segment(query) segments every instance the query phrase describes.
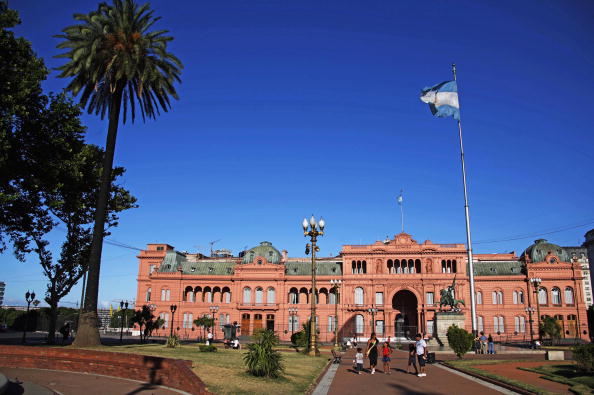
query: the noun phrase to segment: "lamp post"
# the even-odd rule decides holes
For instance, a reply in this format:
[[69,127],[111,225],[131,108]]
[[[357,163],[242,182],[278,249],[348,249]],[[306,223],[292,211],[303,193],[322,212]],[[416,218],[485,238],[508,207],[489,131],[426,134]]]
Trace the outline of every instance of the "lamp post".
[[33,301],[35,298],[35,292],[31,292],[27,291],[25,295],[26,300],[27,304],[27,309],[25,319],[25,323],[23,332],[22,343],[26,343],[26,334],[28,326],[29,314],[30,305]]
[[[288,310],[290,316],[293,317],[295,317],[296,316],[298,312],[298,308],[294,307],[289,307]],[[292,335],[294,334],[295,326],[295,319],[293,318],[291,320],[291,331]]]
[[174,320],[174,316],[177,309],[177,305],[170,305],[170,310],[172,314],[172,318],[170,330],[170,337],[174,336],[173,335]]
[[530,337],[530,342],[532,348],[532,346],[534,341],[533,330],[533,317],[532,315],[535,310],[533,307],[529,306],[525,308],[525,311],[528,313],[529,317]]
[[120,304],[120,319],[121,323],[120,340],[120,344],[124,343],[123,342],[123,332],[124,322],[124,318],[126,315],[127,310],[128,306],[128,301],[121,301]]
[[372,314],[371,327],[371,331],[372,333],[375,332],[375,315],[378,311],[378,309],[373,307],[372,308],[368,308],[367,311]]
[[535,300],[537,308],[537,321],[538,327],[537,325],[539,343],[540,342],[542,345],[542,334],[540,328],[540,306],[539,295],[540,284],[542,283],[542,279],[540,278],[531,278],[530,281],[533,284],[534,288]]
[[318,236],[322,236],[324,233],[325,222],[322,217],[317,223],[313,214],[308,222],[304,217],[302,224],[305,237],[309,236],[311,241],[311,246],[308,242],[306,245],[306,256],[311,250],[312,262],[312,289],[311,306],[310,329],[310,336],[308,348],[308,355],[313,356],[319,356],[320,354],[317,346],[316,333],[316,328],[315,324],[316,320],[316,298],[317,294],[316,281],[316,263],[315,256],[319,248],[316,244]]
[[330,282],[332,285],[333,290],[334,288],[335,302],[335,307],[334,328],[335,336],[334,349],[338,351],[340,348],[338,336],[338,313],[339,293],[339,289],[341,285],[342,281],[343,280],[337,279],[331,279]]
[[210,306],[209,308],[212,314],[213,320],[213,340],[215,336],[216,338],[216,315],[219,309],[219,306],[217,305],[212,305],[214,306]]

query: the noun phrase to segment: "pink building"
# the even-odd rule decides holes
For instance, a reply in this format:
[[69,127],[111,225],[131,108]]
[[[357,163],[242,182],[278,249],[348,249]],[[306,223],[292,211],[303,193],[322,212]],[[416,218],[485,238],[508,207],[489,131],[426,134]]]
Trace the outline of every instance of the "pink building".
[[[177,252],[168,244],[151,244],[139,254],[137,306],[148,304],[167,322],[159,334],[168,334],[171,326],[183,337],[196,337],[193,320],[203,315],[214,315],[217,328],[214,336],[221,337],[220,325],[236,322],[241,325],[241,334],[250,334],[261,327],[274,330],[282,340],[289,340],[292,332],[298,331],[309,320],[311,289],[311,258],[291,258],[266,241],[236,257],[206,257],[202,255]],[[440,291],[455,282],[456,298],[465,300],[466,329],[471,329],[467,256],[464,244],[437,244],[430,241],[419,243],[406,233],[400,233],[392,239],[365,245],[345,245],[338,257],[317,259],[317,319],[320,342],[333,342],[337,296],[330,280],[340,280],[338,311],[339,338],[354,336],[365,338],[374,330],[381,337],[407,338],[418,332],[433,333],[435,312],[439,311]],[[494,335],[496,339],[530,340],[532,334],[537,339],[537,315],[555,317],[563,327],[563,336],[589,339],[580,264],[561,247],[538,239],[519,257],[514,254],[477,254],[474,261],[478,324],[479,329]],[[541,284],[537,295],[531,278],[541,278]],[[170,305],[178,305],[172,322]],[[535,323],[529,325],[531,314]]]

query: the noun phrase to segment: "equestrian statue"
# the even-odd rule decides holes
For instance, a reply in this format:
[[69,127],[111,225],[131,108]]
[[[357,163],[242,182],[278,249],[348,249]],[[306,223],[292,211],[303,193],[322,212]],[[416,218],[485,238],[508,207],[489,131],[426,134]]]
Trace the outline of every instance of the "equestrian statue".
[[443,306],[450,306],[450,311],[455,312],[460,312],[459,304],[465,306],[464,300],[460,299],[455,299],[455,283],[456,279],[454,275],[454,277],[452,285],[448,286],[447,289],[442,289],[440,292],[441,296],[440,301],[440,310],[443,310]]

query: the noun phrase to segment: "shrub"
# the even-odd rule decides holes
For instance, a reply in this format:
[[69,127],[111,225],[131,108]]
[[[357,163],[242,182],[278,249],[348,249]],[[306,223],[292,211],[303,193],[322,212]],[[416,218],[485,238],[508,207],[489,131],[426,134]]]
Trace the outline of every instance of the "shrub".
[[255,343],[248,344],[248,351],[243,358],[249,373],[255,376],[275,378],[279,377],[284,371],[284,367],[282,363],[282,357],[279,351],[273,349],[274,346],[278,345],[278,338],[271,330],[263,330],[256,333],[254,336]]
[[447,333],[447,337],[449,345],[459,358],[462,358],[463,355],[471,349],[474,341],[474,336],[470,333],[465,330],[454,325],[453,325],[448,328]]
[[303,352],[307,352],[309,341],[309,323],[305,323],[307,324],[303,324],[303,328],[302,330],[291,335],[291,341],[294,346],[302,349]]
[[590,343],[589,344],[577,345],[572,348],[573,356],[577,364],[579,369],[586,372],[590,374],[594,374],[594,344]]
[[168,337],[166,343],[166,347],[170,348],[174,348],[181,344],[178,336],[177,335],[173,335]]
[[557,339],[561,337],[562,328],[559,322],[554,318],[547,315],[542,321],[539,328],[541,334],[543,334],[549,337],[553,343],[555,339]]
[[217,351],[217,347],[213,345],[199,345],[199,348],[200,352],[215,352]]

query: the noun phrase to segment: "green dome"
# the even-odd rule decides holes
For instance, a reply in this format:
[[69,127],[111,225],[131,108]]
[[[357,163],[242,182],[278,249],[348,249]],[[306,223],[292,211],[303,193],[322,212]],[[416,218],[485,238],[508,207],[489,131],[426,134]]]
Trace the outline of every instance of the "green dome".
[[556,255],[560,260],[564,262],[568,262],[569,258],[563,248],[555,244],[550,243],[545,239],[539,239],[535,240],[534,244],[527,248],[522,256],[529,256],[532,262],[543,262],[546,256],[550,253]]
[[269,241],[264,241],[259,244],[261,245],[252,248],[245,252],[242,262],[243,264],[252,263],[257,260],[258,257],[264,257],[268,263],[279,264],[281,260],[281,254]]

